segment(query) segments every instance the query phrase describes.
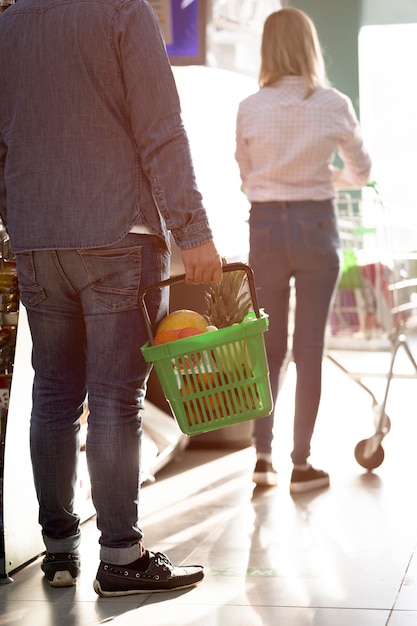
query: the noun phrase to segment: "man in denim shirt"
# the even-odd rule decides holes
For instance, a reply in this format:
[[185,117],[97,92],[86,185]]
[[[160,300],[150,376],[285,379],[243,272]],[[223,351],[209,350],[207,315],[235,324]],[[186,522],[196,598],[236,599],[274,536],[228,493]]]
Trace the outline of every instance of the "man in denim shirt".
[[[148,338],[137,303],[139,291],[169,276],[169,230],[181,250],[187,283],[209,283],[221,280],[221,263],[195,181],[187,138],[183,127],[178,96],[156,16],[144,0],[20,0],[0,16],[0,213],[8,231],[16,258],[22,302],[27,309],[33,344],[34,387],[31,426],[31,453],[46,554],[42,568],[50,585],[57,587],[75,584],[79,571],[80,520],[73,506],[81,416],[87,392],[89,407],[87,456],[100,537],[100,564],[94,585],[98,595],[111,596],[191,587],[203,578],[202,566],[175,567],[164,554],[144,550],[138,519],[139,460],[141,417],[149,369],[139,351]],[[154,324],[167,313],[168,293],[156,290],[146,300]]]

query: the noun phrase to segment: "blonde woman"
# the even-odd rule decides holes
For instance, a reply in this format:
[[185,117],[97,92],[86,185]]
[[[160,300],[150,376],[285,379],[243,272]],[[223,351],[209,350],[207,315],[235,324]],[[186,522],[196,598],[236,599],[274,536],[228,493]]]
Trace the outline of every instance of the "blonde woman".
[[[290,285],[293,280],[295,288],[295,315],[292,336],[292,357],[296,365],[297,379],[295,395],[294,440],[291,456],[294,467],[291,475],[290,492],[299,492],[329,486],[329,474],[310,465],[310,447],[321,396],[321,375],[325,328],[334,291],[340,273],[340,250],[335,211],[335,181],[360,187],[370,179],[371,160],[364,146],[357,118],[349,97],[328,86],[322,54],[314,24],[305,13],[294,8],[285,8],[271,14],[265,21],[262,40],[259,91],[241,102],[237,116],[236,155],[244,190],[250,203],[250,263],[255,272],[260,304],[271,317],[266,341],[273,395],[277,399],[280,378],[285,371],[289,346],[288,322]],[[254,422],[254,432],[257,460],[253,478],[257,484],[274,486],[278,482],[271,456],[274,418],[272,414]],[[332,164],[337,150],[343,163],[342,169],[336,169]]]

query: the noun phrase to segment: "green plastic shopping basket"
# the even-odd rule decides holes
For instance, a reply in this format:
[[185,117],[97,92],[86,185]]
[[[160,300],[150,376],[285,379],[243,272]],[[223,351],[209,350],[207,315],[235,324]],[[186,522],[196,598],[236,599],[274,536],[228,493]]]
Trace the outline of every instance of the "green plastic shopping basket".
[[223,271],[246,271],[253,309],[241,324],[155,346],[152,346],[153,332],[145,301],[146,294],[152,289],[162,288],[185,280],[184,274],[151,286],[142,292],[139,299],[149,334],[149,342],[141,348],[145,360],[153,364],[165,396],[182,432],[188,435],[203,433],[270,414],[273,407],[269,379],[269,372],[263,334],[268,329],[268,315],[258,307],[253,273],[250,267],[242,263],[232,263],[223,266]]

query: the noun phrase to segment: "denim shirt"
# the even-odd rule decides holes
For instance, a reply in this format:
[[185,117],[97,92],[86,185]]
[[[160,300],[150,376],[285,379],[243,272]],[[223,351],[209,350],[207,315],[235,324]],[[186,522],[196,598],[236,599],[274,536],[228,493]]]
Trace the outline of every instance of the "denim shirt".
[[69,249],[103,247],[120,241],[135,224],[145,225],[169,244],[169,230],[180,249],[191,247],[210,241],[212,234],[195,179],[187,136],[182,123],[179,99],[157,18],[152,8],[144,0],[19,0],[0,16],[0,214],[6,226],[15,252],[40,249]]

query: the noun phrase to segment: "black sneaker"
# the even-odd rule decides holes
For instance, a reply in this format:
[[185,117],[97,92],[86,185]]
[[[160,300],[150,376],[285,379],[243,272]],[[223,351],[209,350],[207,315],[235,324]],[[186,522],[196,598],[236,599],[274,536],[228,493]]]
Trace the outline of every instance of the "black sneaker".
[[75,585],[80,572],[80,560],[78,552],[67,553],[47,553],[41,565],[41,567],[49,584],[53,587],[66,587]]
[[125,566],[112,565],[101,561],[94,583],[94,589],[99,596],[103,597],[122,596],[140,593],[163,592],[172,591],[194,586],[204,578],[203,566],[185,566],[175,567],[164,553],[145,551],[148,558],[147,569],[141,572],[138,568],[138,564],[144,561],[142,556],[138,561]]
[[276,470],[273,468],[272,463],[263,459],[258,459],[254,471],[253,476],[253,480],[257,485],[262,486],[276,486],[278,481],[277,474]]
[[290,485],[290,492],[295,493],[304,492],[316,489],[328,487],[330,483],[329,474],[323,471],[310,467],[307,470],[301,470],[293,469]]

